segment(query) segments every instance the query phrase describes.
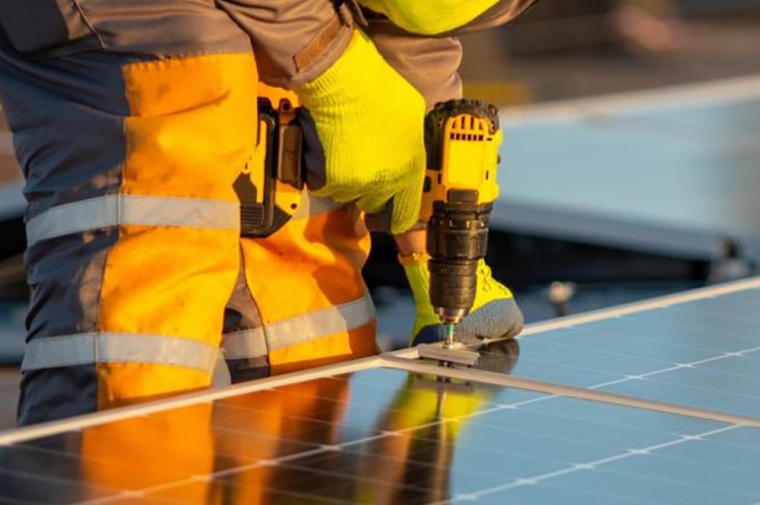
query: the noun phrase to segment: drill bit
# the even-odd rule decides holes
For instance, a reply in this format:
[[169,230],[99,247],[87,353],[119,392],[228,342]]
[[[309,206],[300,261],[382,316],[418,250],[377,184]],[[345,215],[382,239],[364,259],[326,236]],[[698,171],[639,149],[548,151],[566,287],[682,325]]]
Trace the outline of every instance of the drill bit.
[[445,324],[445,335],[444,348],[454,348],[455,324],[451,323]]

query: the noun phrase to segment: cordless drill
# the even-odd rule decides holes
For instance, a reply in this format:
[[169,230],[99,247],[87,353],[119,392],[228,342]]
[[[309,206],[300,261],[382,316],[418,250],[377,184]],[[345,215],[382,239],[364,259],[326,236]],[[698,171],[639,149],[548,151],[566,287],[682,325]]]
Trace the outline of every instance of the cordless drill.
[[488,239],[489,220],[493,205],[499,194],[497,178],[498,152],[503,136],[499,126],[497,108],[476,100],[459,99],[438,104],[426,117],[425,136],[428,164],[424,186],[421,220],[427,223],[427,251],[429,255],[430,293],[432,306],[446,328],[445,348],[450,349],[455,346],[455,327],[467,314],[472,307],[476,296],[479,260],[485,257]]

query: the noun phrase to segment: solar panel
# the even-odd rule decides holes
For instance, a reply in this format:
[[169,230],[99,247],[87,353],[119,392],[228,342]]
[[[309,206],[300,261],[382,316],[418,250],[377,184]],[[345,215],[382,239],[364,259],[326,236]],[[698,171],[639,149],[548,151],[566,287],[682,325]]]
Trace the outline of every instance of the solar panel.
[[522,359],[512,374],[522,377],[617,393],[636,397],[750,416],[760,417],[760,289],[751,289],[738,293],[689,301],[582,324],[576,324],[526,337],[521,340]]
[[743,258],[756,258],[760,249],[760,200],[756,197],[760,181],[756,165],[760,77],[756,76],[613,97],[595,97],[501,112],[506,135],[501,155],[506,164],[499,174],[502,192],[492,217],[493,229],[564,239],[686,258],[710,261],[719,256],[727,238],[740,247]]
[[720,504],[756,505],[760,502],[760,427],[753,388],[760,378],[753,349],[760,345],[757,280],[559,321],[529,329],[519,343],[495,344],[486,350],[477,370],[458,370],[421,363],[409,352],[263,381],[0,435],[0,505],[137,504],[459,504]]
[[[760,431],[711,421],[478,384],[465,388],[434,388],[414,374],[397,370],[375,369],[344,376],[326,378],[150,414],[14,444],[3,449],[0,459],[0,503],[195,503],[501,503],[515,499],[520,503],[545,503],[547,495],[556,503],[650,503],[654,495],[667,497],[678,491],[678,500],[665,503],[752,503],[760,491],[760,441]],[[688,458],[690,451],[706,456],[698,463]],[[621,495],[618,484],[632,488]]]

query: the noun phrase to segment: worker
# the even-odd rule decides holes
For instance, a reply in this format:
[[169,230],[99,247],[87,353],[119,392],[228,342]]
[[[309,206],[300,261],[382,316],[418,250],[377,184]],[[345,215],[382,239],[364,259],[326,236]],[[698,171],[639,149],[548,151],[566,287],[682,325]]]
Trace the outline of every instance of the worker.
[[[0,4],[0,100],[14,136],[14,148],[26,179],[28,280],[32,291],[18,418],[19,425],[27,425],[209,387],[222,344],[234,381],[376,354],[374,309],[360,274],[370,246],[362,215],[392,208],[389,230],[398,235],[416,226],[425,161],[422,133],[423,114],[436,100],[461,94],[457,75],[460,45],[449,36],[453,31],[484,28],[508,21],[525,9],[532,0],[430,0],[423,2],[309,0],[188,2],[184,0],[37,0],[20,3],[2,0]],[[304,105],[308,200],[294,220],[268,240],[240,239],[239,201],[232,184],[254,158],[257,135],[257,91],[259,82],[295,91]],[[491,278],[489,269],[482,264],[478,299],[469,323],[471,335],[500,338],[519,332],[520,316],[508,290]],[[437,324],[425,302],[426,273],[418,230],[400,251],[417,303],[418,317],[413,339],[435,338]]]

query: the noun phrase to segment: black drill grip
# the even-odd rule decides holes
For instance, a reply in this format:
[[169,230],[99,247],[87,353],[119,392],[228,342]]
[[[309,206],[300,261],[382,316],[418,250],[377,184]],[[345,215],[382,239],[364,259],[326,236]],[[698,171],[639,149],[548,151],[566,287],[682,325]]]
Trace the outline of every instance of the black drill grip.
[[449,309],[461,309],[466,314],[474,303],[477,287],[477,274],[478,260],[469,260],[460,262],[444,261],[438,261],[431,258],[428,264],[430,275],[430,295],[432,307],[441,307]]

